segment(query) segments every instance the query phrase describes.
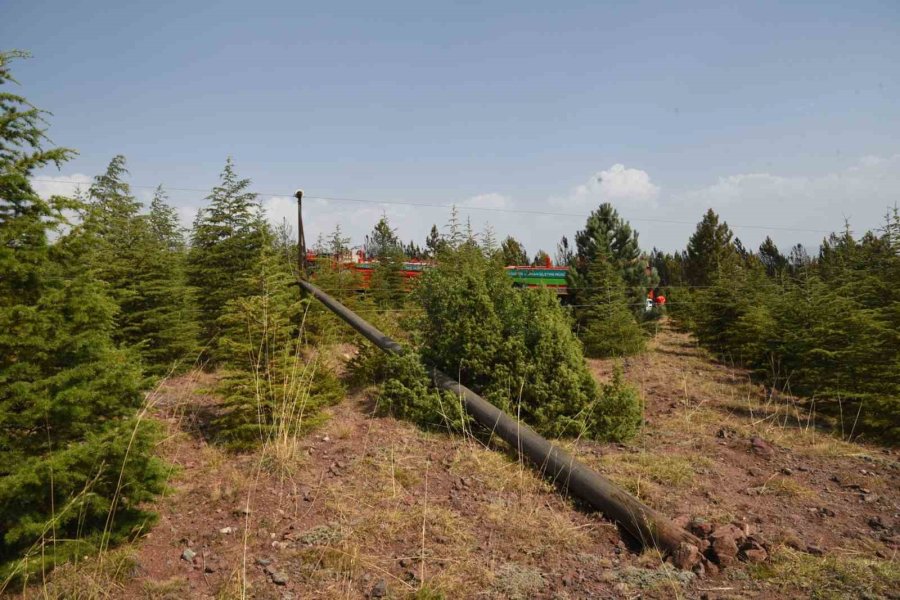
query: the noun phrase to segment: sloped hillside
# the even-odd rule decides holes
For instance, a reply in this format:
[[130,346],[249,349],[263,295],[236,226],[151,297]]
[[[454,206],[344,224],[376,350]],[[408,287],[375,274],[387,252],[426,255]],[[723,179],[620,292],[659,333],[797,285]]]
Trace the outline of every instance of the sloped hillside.
[[[624,362],[626,377],[640,388],[646,403],[647,426],[630,446],[564,441],[565,445],[648,503],[695,530],[743,549],[700,574],[678,571],[661,563],[658,552],[638,549],[609,522],[572,504],[500,449],[488,449],[475,439],[422,432],[409,424],[375,416],[367,394],[359,391],[331,410],[330,421],[303,440],[302,461],[287,465],[270,448],[254,454],[232,455],[209,443],[206,426],[219,409],[214,375],[196,373],[166,382],[155,399],[157,416],[170,432],[160,451],[177,466],[171,477],[172,492],[158,503],[159,521],[138,543],[82,565],[60,569],[40,591],[41,597],[180,598],[665,598],[896,597],[900,584],[897,550],[900,540],[900,467],[895,453],[818,432],[815,410],[750,383],[745,372],[712,362],[687,336],[664,327],[645,355]],[[611,361],[590,361],[600,380],[612,373]]]

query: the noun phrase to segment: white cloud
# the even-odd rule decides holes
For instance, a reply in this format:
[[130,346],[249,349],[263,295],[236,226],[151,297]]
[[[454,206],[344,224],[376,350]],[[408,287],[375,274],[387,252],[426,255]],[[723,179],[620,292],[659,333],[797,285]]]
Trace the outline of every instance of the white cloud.
[[589,210],[604,202],[612,202],[618,207],[631,206],[656,207],[661,188],[652,182],[648,173],[644,170],[628,167],[618,162],[607,169],[596,173],[585,183],[576,187],[565,197],[556,197],[551,199],[551,205],[561,208]]
[[754,247],[768,234],[785,246],[799,242],[815,247],[827,232],[841,229],[845,217],[857,235],[880,226],[886,209],[900,200],[900,154],[886,157],[863,157],[853,164],[840,170],[813,175],[782,175],[770,173],[748,173],[720,177],[712,184],[675,194],[665,203],[678,207],[692,215],[699,215],[705,208],[713,208],[732,225],[737,235]]
[[85,191],[90,187],[92,180],[90,176],[79,173],[69,175],[51,176],[43,175],[33,178],[31,182],[34,190],[41,198],[48,199],[53,195],[72,197],[80,189]]

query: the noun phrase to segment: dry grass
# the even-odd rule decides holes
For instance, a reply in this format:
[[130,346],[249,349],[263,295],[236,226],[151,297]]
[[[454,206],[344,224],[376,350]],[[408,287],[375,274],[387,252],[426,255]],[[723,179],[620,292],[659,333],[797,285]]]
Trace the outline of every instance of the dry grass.
[[832,554],[820,557],[781,547],[773,553],[770,562],[751,568],[753,577],[776,584],[784,589],[799,588],[806,591],[810,597],[822,599],[869,598],[883,598],[900,590],[900,564],[895,560],[880,560],[851,555]]
[[124,584],[131,576],[136,564],[133,551],[129,547],[105,552],[102,556],[88,559],[80,563],[63,565],[57,568],[49,578],[38,588],[31,589],[24,594],[24,598],[31,600],[104,600],[120,596]]

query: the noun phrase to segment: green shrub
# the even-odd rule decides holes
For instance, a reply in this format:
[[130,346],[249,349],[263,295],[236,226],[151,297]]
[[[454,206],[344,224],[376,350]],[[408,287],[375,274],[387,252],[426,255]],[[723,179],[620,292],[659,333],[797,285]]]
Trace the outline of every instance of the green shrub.
[[[437,367],[479,393],[492,403],[548,436],[584,435],[600,439],[624,439],[632,429],[618,421],[619,411],[626,422],[631,422],[633,413],[642,409],[636,398],[623,392],[624,386],[620,381],[611,400],[606,399],[585,365],[580,343],[572,332],[570,319],[553,294],[544,289],[515,289],[499,263],[485,258],[475,244],[463,243],[455,248],[451,245],[440,254],[437,267],[426,272],[419,281],[413,296],[424,312],[415,319],[412,337],[422,358],[406,356],[389,360],[385,367],[388,375],[382,393],[393,413],[425,424],[443,424],[450,418],[444,398],[429,389],[423,363]],[[598,411],[604,411],[605,418],[597,418]],[[628,406],[629,397],[636,400]]]
[[385,355],[384,370],[391,375],[385,380],[376,397],[380,414],[389,414],[394,417],[411,421],[427,429],[442,429],[463,430],[468,422],[468,418],[464,413],[461,400],[453,393],[437,389],[432,382],[419,356],[413,352],[406,352],[400,355]]
[[255,290],[255,295],[238,298],[228,302],[217,324],[221,333],[217,350],[224,368],[220,390],[225,398],[226,411],[217,421],[219,438],[232,448],[239,449],[251,448],[272,438],[290,439],[322,423],[325,417],[321,409],[343,398],[344,389],[319,347],[307,345],[301,325],[309,300],[301,300],[285,258],[267,247],[259,263],[258,271],[243,284],[248,288]]

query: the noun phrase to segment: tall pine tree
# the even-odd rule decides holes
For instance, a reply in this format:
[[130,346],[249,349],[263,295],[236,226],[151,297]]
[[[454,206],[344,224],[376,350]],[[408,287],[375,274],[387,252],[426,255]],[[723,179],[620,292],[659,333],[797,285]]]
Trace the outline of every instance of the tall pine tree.
[[[67,224],[62,211],[82,209],[78,202],[55,197],[46,202],[35,193],[28,180],[35,169],[67,160],[72,152],[63,148],[44,150],[43,114],[18,95],[0,90],[0,265],[0,413],[0,579],[25,574],[30,569],[46,569],[67,558],[81,555],[120,539],[152,517],[140,507],[163,488],[164,472],[153,454],[154,439],[150,427],[135,417],[144,397],[140,388],[141,375],[134,356],[113,344],[115,306],[102,282],[96,279],[88,256],[94,239],[80,227]],[[12,81],[8,63],[22,53],[0,53],[0,86]],[[16,561],[24,556],[32,559],[26,563]]]
[[645,343],[644,334],[629,306],[625,286],[618,267],[606,247],[600,246],[588,269],[585,289],[579,295],[579,302],[576,306],[576,315],[583,328],[580,332],[586,355],[592,357],[624,356],[642,351]]
[[185,244],[175,211],[166,204],[164,191],[158,190],[151,204],[150,215],[141,214],[142,205],[132,194],[129,185],[123,180],[127,172],[124,157],[120,155],[113,158],[104,174],[96,177],[89,191],[90,202],[84,224],[97,243],[93,245],[92,262],[98,276],[107,283],[118,308],[116,340],[139,350],[149,373],[164,374],[177,365],[191,364],[196,346],[197,334],[193,295],[187,285],[184,268]]
[[268,229],[256,194],[249,191],[250,180],[237,177],[232,159],[229,157],[221,174],[219,183],[207,198],[210,204],[199,211],[194,223],[187,265],[188,281],[196,289],[202,342],[212,341],[219,329],[218,320],[228,302],[255,292],[249,283],[258,266]]

